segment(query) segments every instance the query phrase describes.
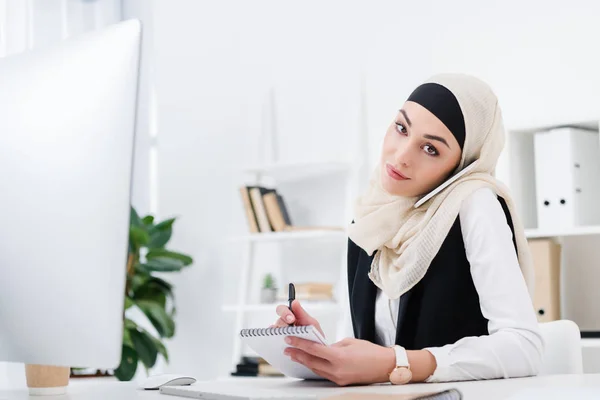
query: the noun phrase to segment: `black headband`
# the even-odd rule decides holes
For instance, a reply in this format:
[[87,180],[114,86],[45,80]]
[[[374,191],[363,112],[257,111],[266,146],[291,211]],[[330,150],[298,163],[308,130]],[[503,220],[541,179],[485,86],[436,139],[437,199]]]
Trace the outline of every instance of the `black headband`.
[[451,132],[455,137],[461,149],[463,149],[465,138],[465,128],[464,117],[457,99],[451,91],[442,85],[435,83],[426,83],[419,86],[412,92],[407,101],[411,101],[419,104],[435,115]]

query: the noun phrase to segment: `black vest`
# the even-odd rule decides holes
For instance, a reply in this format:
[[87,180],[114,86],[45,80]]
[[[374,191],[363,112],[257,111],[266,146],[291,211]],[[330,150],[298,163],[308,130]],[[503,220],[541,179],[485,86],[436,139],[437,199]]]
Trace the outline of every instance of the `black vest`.
[[[436,347],[454,343],[460,339],[469,336],[479,336],[489,334],[487,326],[488,322],[481,312],[479,298],[470,273],[470,265],[466,257],[459,216],[457,217],[439,251],[431,263],[425,276],[410,290],[400,297],[398,316],[398,328],[395,342],[409,350],[416,350],[428,347]],[[373,258],[349,239],[348,248],[348,284],[352,322],[355,337],[375,343],[375,304],[377,289],[368,276]],[[516,249],[512,219],[503,198],[499,198],[513,235],[513,243]]]

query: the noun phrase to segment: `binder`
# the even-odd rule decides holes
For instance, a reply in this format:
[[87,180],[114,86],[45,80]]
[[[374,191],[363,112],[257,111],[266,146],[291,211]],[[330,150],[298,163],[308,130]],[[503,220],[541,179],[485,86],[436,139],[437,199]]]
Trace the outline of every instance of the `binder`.
[[600,224],[600,209],[597,205],[600,198],[600,181],[597,177],[600,173],[600,140],[597,132],[578,128],[566,127],[535,133],[534,140],[534,159],[536,183],[536,200],[537,206],[538,228],[543,229],[565,229],[580,226]]
[[534,239],[528,241],[534,265],[535,281],[535,292],[533,301],[536,312],[537,318],[539,322],[547,322],[561,319],[560,300],[560,271],[561,245],[550,239]]

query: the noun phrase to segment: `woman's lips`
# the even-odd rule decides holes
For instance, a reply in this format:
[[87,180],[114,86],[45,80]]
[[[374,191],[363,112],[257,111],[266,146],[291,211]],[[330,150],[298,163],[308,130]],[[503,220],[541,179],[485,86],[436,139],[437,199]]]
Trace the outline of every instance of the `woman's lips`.
[[397,170],[392,166],[390,164],[386,164],[386,170],[388,174],[392,179],[397,180],[406,180],[410,179]]

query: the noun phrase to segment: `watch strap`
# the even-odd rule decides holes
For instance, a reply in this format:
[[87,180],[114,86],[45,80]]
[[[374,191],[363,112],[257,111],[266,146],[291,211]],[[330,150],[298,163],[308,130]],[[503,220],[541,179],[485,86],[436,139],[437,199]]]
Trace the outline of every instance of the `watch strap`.
[[396,356],[396,367],[403,367],[410,368],[410,367],[406,350],[401,346],[397,345],[393,346]]

